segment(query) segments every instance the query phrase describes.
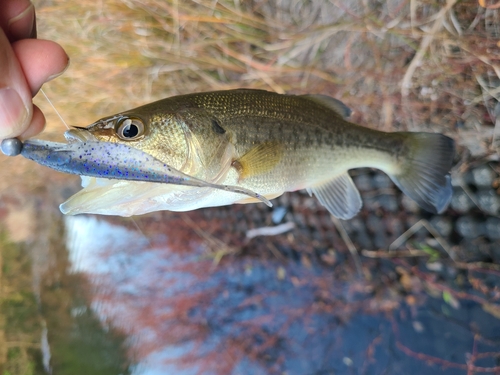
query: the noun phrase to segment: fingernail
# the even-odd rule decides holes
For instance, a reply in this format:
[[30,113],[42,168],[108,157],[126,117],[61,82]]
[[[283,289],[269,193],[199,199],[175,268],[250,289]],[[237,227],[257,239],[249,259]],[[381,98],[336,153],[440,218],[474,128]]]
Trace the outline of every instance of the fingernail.
[[58,77],[64,73],[68,68],[70,64],[70,59],[67,55],[67,63],[64,69],[60,72],[52,75],[48,77],[46,81],[44,82],[48,82]]
[[8,87],[0,89],[0,138],[4,138],[12,136],[16,136],[20,134],[27,128],[30,115],[30,112],[23,102],[18,93],[13,89]]
[[[16,16],[12,18],[8,21],[8,25],[9,31],[12,37],[16,39],[29,37],[32,35],[35,22],[35,12],[33,3],[31,3],[26,9]],[[17,30],[26,30],[26,21],[29,26],[28,32],[21,33]]]

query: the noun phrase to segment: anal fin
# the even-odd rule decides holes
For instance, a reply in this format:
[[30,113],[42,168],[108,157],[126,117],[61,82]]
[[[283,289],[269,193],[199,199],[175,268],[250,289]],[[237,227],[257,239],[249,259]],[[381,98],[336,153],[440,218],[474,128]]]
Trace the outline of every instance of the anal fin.
[[322,205],[335,217],[346,220],[351,218],[358,213],[362,206],[362,201],[359,192],[347,171],[333,179],[316,186],[307,188],[310,195],[314,194]]

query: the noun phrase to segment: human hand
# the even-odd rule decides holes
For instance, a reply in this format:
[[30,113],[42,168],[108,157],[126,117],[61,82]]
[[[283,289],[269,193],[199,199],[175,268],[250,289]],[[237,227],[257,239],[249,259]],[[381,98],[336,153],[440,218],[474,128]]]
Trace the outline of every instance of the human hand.
[[36,39],[36,22],[34,5],[28,0],[0,0],[0,139],[15,137],[28,138],[41,132],[45,125],[45,118],[40,109],[32,104],[32,98],[38,91],[44,83],[62,74],[68,65],[69,59],[62,47],[52,41]]

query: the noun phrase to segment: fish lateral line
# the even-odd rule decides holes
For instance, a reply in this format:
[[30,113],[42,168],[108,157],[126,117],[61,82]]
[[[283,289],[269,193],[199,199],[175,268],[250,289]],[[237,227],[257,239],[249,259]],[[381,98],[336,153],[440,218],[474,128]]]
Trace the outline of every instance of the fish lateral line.
[[[249,196],[257,199],[272,208],[272,203],[262,195],[245,188],[229,185],[221,185],[208,182],[186,174],[141,151],[122,144],[107,142],[77,142],[68,144],[34,139],[21,142],[20,152],[22,156],[39,164],[64,173],[100,178],[149,182],[212,188]],[[146,168],[143,164],[149,164]]]

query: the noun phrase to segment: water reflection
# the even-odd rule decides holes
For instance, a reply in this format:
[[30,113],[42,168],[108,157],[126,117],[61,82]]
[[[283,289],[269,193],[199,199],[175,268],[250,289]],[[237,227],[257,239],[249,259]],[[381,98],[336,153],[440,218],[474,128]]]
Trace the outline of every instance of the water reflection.
[[[64,217],[67,234],[67,245],[72,272],[82,273],[90,284],[92,292],[89,304],[102,322],[112,322],[113,327],[127,334],[131,357],[139,359],[134,373],[165,373],[169,367],[167,362],[187,352],[181,345],[164,348],[158,331],[161,327],[162,320],[174,313],[174,306],[169,306],[167,299],[176,293],[176,284],[186,285],[192,281],[188,273],[184,273],[178,268],[181,263],[179,257],[172,257],[167,247],[152,246],[151,242],[140,232],[126,227],[110,223],[92,216]],[[185,261],[189,261],[187,253]]]
[[[475,349],[478,353],[493,352],[499,343],[499,333],[490,327],[500,327],[496,319],[485,311],[480,299],[475,302],[466,296],[457,306],[443,300],[437,279],[433,276],[425,283],[426,274],[403,261],[398,263],[396,272],[401,277],[396,283],[390,263],[378,264],[389,275],[377,274],[382,279],[367,281],[349,274],[354,269],[346,263],[347,272],[322,266],[317,263],[252,256],[251,245],[238,256],[228,255],[216,266],[205,235],[191,226],[203,226],[205,211],[185,214],[165,214],[139,221],[147,229],[146,233],[139,232],[132,221],[82,216],[64,218],[71,272],[81,276],[79,288],[84,286],[88,309],[73,309],[73,315],[94,314],[101,324],[122,334],[128,347],[128,358],[135,362],[132,372],[140,374],[179,373],[253,374],[258,373],[353,373],[357,374],[402,373],[418,374],[444,366],[441,373],[454,374],[467,368],[463,356]],[[495,366],[495,355],[478,357],[474,365],[483,369]],[[493,273],[493,281],[498,282],[498,275]]]
[[[282,209],[281,222],[296,225],[291,231],[270,237],[246,237],[258,228],[278,224],[273,210],[261,205],[238,205],[181,213],[163,212],[134,219],[91,216],[63,217],[57,207],[72,179],[31,189],[27,180],[16,189],[4,190],[0,196],[2,283],[0,348],[2,373],[21,374],[32,368],[35,373],[72,374],[162,374],[166,373],[235,374],[316,374],[331,373],[374,374],[418,374],[438,371],[445,374],[497,372],[500,342],[499,269],[494,263],[453,262],[446,253],[435,248],[428,232],[417,233],[415,244],[424,244],[432,257],[384,259],[361,258],[362,276],[358,275],[351,255],[328,214],[311,199],[299,193],[286,195],[274,203]],[[359,241],[374,232],[375,215],[385,222],[400,224],[391,236],[422,218],[401,208],[396,213],[368,203],[358,218],[343,224],[360,249]],[[471,248],[466,254],[474,257],[495,256]],[[462,249],[457,245],[454,250],[461,260]],[[458,218],[451,216],[441,218],[453,223]],[[376,251],[374,244],[367,243],[366,247]]]

